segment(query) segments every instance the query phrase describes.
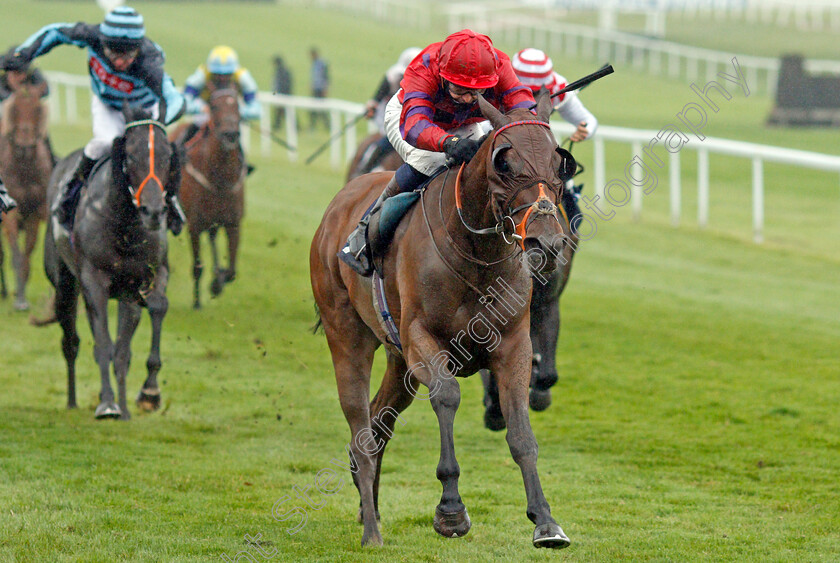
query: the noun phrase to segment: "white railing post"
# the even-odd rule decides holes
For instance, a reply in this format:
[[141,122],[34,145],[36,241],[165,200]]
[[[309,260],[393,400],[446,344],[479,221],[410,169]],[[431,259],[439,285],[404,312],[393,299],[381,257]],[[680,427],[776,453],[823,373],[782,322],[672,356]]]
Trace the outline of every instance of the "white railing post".
[[294,106],[289,105],[285,106],[286,138],[287,143],[295,149],[293,150],[287,150],[289,162],[297,162],[299,155],[298,149],[297,124],[297,114]]
[[698,153],[698,203],[697,201],[698,224],[700,228],[706,228],[708,224],[709,212],[709,168],[708,151],[704,148],[699,148]]
[[[341,139],[335,139],[330,144],[330,160],[331,166],[335,169],[340,168],[342,160],[341,157]],[[338,136],[341,129],[341,115],[338,110],[334,109],[330,111],[330,137],[333,138]]]
[[679,152],[670,153],[669,162],[669,178],[670,200],[670,205],[671,223],[673,227],[678,227],[680,223],[681,209],[681,173]]
[[260,138],[261,154],[262,156],[266,157],[270,156],[272,141],[270,135],[274,110],[275,111],[280,111],[280,107],[275,109],[275,105],[269,105],[263,104],[259,124],[260,129],[258,133]]
[[594,140],[593,152],[594,166],[594,171],[595,193],[600,199],[604,199],[604,189],[606,181],[605,162],[605,147],[603,138],[597,135]]
[[[641,218],[643,203],[643,187],[632,181],[631,190],[633,220],[638,222]],[[642,154],[641,144],[638,140],[631,143],[631,161],[636,155],[641,159]],[[627,175],[630,175],[629,170]]]
[[65,96],[67,120],[70,124],[76,123],[78,119],[78,113],[76,93],[76,85],[67,85],[65,88]]
[[760,156],[757,156],[752,159],[752,183],[753,217],[753,225],[754,241],[761,244],[764,240],[764,200],[763,177],[763,163]]

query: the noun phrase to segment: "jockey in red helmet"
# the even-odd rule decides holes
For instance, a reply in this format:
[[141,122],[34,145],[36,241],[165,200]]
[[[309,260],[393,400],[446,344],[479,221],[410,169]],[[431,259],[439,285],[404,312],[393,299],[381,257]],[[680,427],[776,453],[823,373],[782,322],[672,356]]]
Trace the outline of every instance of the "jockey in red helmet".
[[360,275],[367,276],[372,271],[365,238],[369,217],[390,196],[414,190],[446,163],[447,158],[458,164],[470,160],[481,145],[481,137],[491,129],[477,103],[479,94],[503,112],[516,108],[533,108],[535,102],[531,90],[520,83],[513,71],[509,57],[493,46],[489,37],[464,29],[449,36],[442,42],[430,44],[409,65],[400,84],[401,88],[389,101],[385,114],[385,128],[388,139],[406,163],[397,171],[372,209],[348,238],[348,243],[338,256]]

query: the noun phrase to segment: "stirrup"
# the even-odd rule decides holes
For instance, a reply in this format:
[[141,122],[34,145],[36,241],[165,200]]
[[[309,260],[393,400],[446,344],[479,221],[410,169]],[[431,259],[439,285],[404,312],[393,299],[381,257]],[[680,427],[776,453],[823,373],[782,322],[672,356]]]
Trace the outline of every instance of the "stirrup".
[[346,244],[338,254],[339,259],[350,267],[354,271],[363,277],[367,277],[372,276],[373,268],[367,252],[367,244],[363,247],[355,257],[351,251],[350,252],[349,244]]

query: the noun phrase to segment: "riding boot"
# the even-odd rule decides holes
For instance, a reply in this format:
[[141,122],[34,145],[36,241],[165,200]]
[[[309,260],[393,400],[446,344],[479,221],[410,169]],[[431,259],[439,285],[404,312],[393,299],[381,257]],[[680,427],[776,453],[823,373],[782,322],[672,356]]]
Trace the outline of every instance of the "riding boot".
[[58,160],[53,150],[50,138],[49,136],[45,137],[45,142],[53,167],[56,165]]
[[174,194],[166,194],[166,200],[168,205],[167,214],[167,226],[174,236],[178,236],[182,230],[186,221],[186,217],[177,195],[173,193]]
[[185,131],[180,142],[181,146],[185,144],[193,138],[200,129],[200,126],[193,122],[189,124],[189,125]]
[[0,213],[4,213],[10,211],[16,207],[17,207],[17,203],[9,194],[2,182],[0,182]]
[[394,176],[374,204],[363,217],[352,233],[348,236],[347,243],[339,254],[339,258],[355,271],[364,277],[370,276],[373,270],[371,258],[366,239],[367,228],[372,214],[381,208],[385,200],[394,195],[401,193],[401,188],[397,183],[396,176]]
[[72,230],[74,221],[76,208],[83,188],[90,173],[96,161],[83,154],[74,172],[62,193],[60,199],[57,204],[57,218],[60,225],[68,231]]
[[365,165],[364,170],[365,173],[372,171],[387,154],[394,150],[387,137],[384,137],[375,144],[375,147],[368,161]]

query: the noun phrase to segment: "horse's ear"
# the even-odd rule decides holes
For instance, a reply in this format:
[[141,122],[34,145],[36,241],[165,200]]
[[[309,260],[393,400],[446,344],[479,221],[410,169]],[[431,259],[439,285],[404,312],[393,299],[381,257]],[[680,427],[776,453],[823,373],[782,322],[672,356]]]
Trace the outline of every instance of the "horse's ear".
[[509,121],[500,110],[495,107],[483,97],[480,93],[478,96],[478,102],[482,115],[490,121],[494,129],[498,129]]
[[181,156],[180,152],[181,148],[174,142],[170,144],[172,150],[172,154],[170,158],[169,176],[165,188],[165,192],[168,194],[177,194],[181,181]]
[[552,100],[549,91],[543,86],[538,90],[536,97],[537,106],[536,107],[537,112],[536,114],[538,119],[548,124],[552,110]]
[[128,185],[128,179],[126,176],[124,166],[126,153],[125,148],[126,140],[125,136],[118,136],[113,142],[111,154],[112,163],[111,167],[112,171],[112,176],[115,184],[120,187],[124,187]]

